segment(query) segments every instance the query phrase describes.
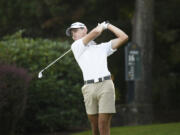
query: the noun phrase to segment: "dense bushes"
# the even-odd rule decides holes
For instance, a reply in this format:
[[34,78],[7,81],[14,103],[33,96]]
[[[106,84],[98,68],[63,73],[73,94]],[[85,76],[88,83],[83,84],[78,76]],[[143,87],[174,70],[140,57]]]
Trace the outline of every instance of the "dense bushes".
[[16,66],[4,65],[0,65],[0,134],[11,135],[13,135],[18,121],[19,119],[22,115],[23,114],[27,99],[27,90],[29,83],[31,77],[27,74],[27,71],[21,68],[17,68]]
[[86,118],[82,100],[82,96],[80,90],[82,83],[82,77],[79,69],[76,63],[72,53],[69,53],[54,65],[47,70],[48,71],[43,72],[44,77],[41,79],[37,79],[38,72],[70,48],[70,44],[67,42],[52,41],[47,39],[35,39],[21,38],[21,31],[12,36],[6,37],[0,42],[0,59],[1,63],[6,63],[11,64],[16,63],[17,66],[22,67],[28,70],[32,75],[32,79],[28,93],[28,99],[27,103],[26,112],[20,126],[18,130],[31,132],[44,131],[55,131],[73,126],[77,126],[83,123]]

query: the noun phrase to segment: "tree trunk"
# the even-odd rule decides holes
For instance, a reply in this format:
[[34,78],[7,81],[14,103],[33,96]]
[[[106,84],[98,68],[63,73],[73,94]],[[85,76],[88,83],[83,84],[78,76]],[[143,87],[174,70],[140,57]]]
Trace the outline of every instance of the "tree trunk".
[[141,51],[141,58],[142,62],[141,69],[141,79],[139,80],[135,80],[134,91],[134,100],[130,106],[131,109],[133,114],[132,116],[135,118],[131,119],[133,124],[137,125],[138,124],[145,124],[152,123],[153,116],[152,113],[152,66],[153,46],[153,22],[154,0],[136,0],[135,11],[135,15],[132,22],[133,28],[132,42],[137,44],[140,47]]

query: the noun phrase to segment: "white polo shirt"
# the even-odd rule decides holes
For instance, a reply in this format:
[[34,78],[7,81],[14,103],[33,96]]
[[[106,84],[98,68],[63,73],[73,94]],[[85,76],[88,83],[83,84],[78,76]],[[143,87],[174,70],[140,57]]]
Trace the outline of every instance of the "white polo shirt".
[[110,73],[107,66],[107,57],[114,53],[117,49],[115,50],[112,49],[111,45],[111,41],[97,45],[96,44],[96,43],[92,41],[87,44],[89,45],[84,45],[82,39],[78,39],[80,40],[76,40],[72,45],[71,48],[73,52],[74,56],[82,71],[84,80],[89,80],[93,79],[97,80],[98,78],[110,75]]

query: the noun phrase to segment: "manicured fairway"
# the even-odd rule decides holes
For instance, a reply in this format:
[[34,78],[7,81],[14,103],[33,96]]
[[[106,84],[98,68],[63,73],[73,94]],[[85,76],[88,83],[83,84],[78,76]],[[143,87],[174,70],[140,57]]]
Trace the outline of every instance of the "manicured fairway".
[[[168,124],[156,124],[152,125],[138,126],[131,126],[121,127],[117,127],[111,128],[111,135],[180,135],[180,123],[170,123]],[[92,135],[90,131],[85,131],[87,132],[83,132],[74,134],[71,135]]]

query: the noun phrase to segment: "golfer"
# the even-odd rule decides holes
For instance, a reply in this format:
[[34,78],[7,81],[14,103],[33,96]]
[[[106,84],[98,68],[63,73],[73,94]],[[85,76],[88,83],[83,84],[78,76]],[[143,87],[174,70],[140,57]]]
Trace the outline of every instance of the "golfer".
[[[74,22],[66,31],[66,35],[71,36],[74,42],[71,46],[74,56],[83,73],[84,84],[82,88],[83,97],[84,97],[85,106],[88,117],[91,124],[93,135],[110,135],[110,126],[112,114],[116,112],[115,107],[115,92],[114,85],[111,79],[111,74],[108,69],[107,64],[107,57],[114,53],[116,50],[128,40],[128,36],[120,29],[110,23],[104,22],[98,25],[87,34],[87,28],[85,24],[78,22]],[[110,31],[116,35],[116,38],[109,41],[110,42],[105,42],[100,44],[96,44],[93,40],[100,36],[105,29]]]

